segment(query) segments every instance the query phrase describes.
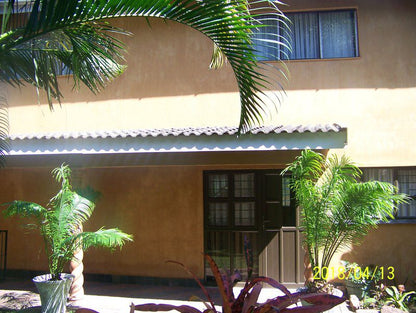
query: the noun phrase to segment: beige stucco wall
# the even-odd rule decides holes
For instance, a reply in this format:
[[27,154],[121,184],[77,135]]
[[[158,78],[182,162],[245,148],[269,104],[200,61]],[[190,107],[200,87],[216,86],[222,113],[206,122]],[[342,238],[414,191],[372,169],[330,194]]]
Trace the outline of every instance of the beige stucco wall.
[[72,84],[64,77],[60,78],[64,100],[61,107],[57,104],[51,113],[44,98],[40,98],[40,105],[35,91],[31,88],[16,89],[8,88],[8,98],[10,106],[10,132],[15,133],[90,130],[152,128],[196,126],[234,125],[238,124],[239,100],[235,78],[229,65],[218,71],[208,70],[213,44],[205,36],[189,27],[173,22],[150,19],[151,28],[144,19],[131,17],[118,20],[117,25],[133,33],[132,37],[122,37],[127,47],[126,61],[128,67],[125,73],[96,96],[84,87],[77,91],[72,90]]
[[416,228],[414,224],[386,224],[378,226],[379,228],[369,233],[361,245],[354,246],[350,252],[343,255],[343,259],[354,261],[365,266],[372,264],[383,266],[386,271],[390,266],[389,273],[393,273],[395,284],[406,284],[414,289],[416,286],[416,267],[414,263],[416,247]]
[[[93,231],[103,226],[107,228],[117,227],[134,236],[134,242],[126,244],[123,249],[112,252],[102,249],[91,248],[85,255],[85,273],[173,278],[191,278],[178,266],[166,263],[167,259],[185,263],[199,278],[204,276],[203,254],[204,249],[203,194],[203,171],[217,169],[260,169],[281,168],[295,157],[293,153],[287,153],[274,158],[274,164],[225,165],[163,166],[142,166],[102,168],[73,168],[73,183],[77,188],[90,187],[100,192],[101,195],[91,220],[83,226],[85,231]],[[24,200],[46,205],[48,200],[58,191],[59,186],[50,175],[51,167],[39,168],[0,168],[0,204],[16,200]],[[37,232],[29,232],[21,226],[31,220],[1,217],[0,228],[8,230],[8,245],[7,268],[13,270],[30,270],[47,271],[47,262],[44,252],[43,242]],[[271,157],[265,155],[264,159]]]
[[[92,231],[102,227],[118,227],[134,236],[134,242],[127,244],[122,250],[110,251],[92,248],[85,255],[85,273],[153,277],[190,278],[180,267],[165,263],[168,260],[176,260],[186,265],[202,278],[204,274],[202,253],[204,249],[203,234],[203,196],[202,176],[204,170],[220,169],[263,168],[281,168],[287,159],[276,159],[276,164],[238,166],[234,165],[222,166],[162,166],[74,169],[74,184],[80,187],[89,186],[101,192],[102,196],[90,221],[84,225],[85,231]],[[397,283],[411,282],[415,277],[416,271],[414,264],[416,229],[413,224],[397,224],[395,225],[382,225],[366,237],[363,243],[336,256],[331,266],[336,268],[338,260],[342,259],[356,262],[364,266],[371,264],[387,267],[393,267]],[[59,186],[51,179],[50,168],[0,169],[1,178],[0,185],[0,204],[17,199],[31,201],[45,205],[47,200],[57,192]],[[25,230],[22,225],[30,220],[15,218],[0,218],[0,229],[8,229],[8,268],[12,270],[28,270],[47,271],[47,262],[43,248],[43,243],[37,232]]]
[[[415,165],[416,155],[416,138],[412,135],[416,130],[414,107],[416,103],[416,61],[414,57],[416,46],[416,38],[411,31],[416,28],[416,3],[412,1],[371,1],[336,1],[338,7],[357,8],[359,44],[360,58],[337,60],[289,61],[290,81],[287,87],[288,94],[276,118],[286,123],[324,123],[337,122],[348,126],[348,144],[344,151],[360,166],[404,166]],[[311,9],[315,8],[330,9],[334,8],[334,1],[303,1],[293,0],[287,2],[291,4],[289,10]]]
[[[86,231],[96,230],[102,226],[117,227],[134,236],[134,243],[129,243],[120,251],[111,252],[100,249],[92,249],[85,255],[85,271],[89,273],[162,277],[180,277],[185,275],[180,268],[165,264],[166,260],[172,259],[186,264],[201,277],[203,267],[201,255],[203,247],[202,171],[193,167],[138,167],[133,168],[93,169],[76,171],[75,177],[82,182],[82,186],[90,186],[102,193],[91,221],[84,225]],[[18,199],[36,202],[45,206],[51,196],[57,192],[57,185],[53,183],[49,170],[45,169],[1,170],[2,179],[1,188],[1,203]],[[42,241],[37,235],[27,234],[19,225],[21,224],[17,218],[7,219],[1,218],[0,229],[8,229],[8,269],[18,269],[47,270]]]
[[[284,9],[290,11],[312,9],[357,8],[360,56],[354,59],[293,61],[286,62],[290,72],[290,80],[284,84],[287,92],[277,114],[272,113],[265,117],[265,124],[289,124],[342,123],[348,127],[348,145],[344,151],[361,166],[407,166],[415,164],[416,154],[414,133],[416,116],[413,108],[416,101],[416,62],[414,55],[416,40],[412,30],[416,28],[416,3],[411,0],[399,0],[339,1],[335,4],[327,1],[308,1],[290,0]],[[133,36],[124,38],[128,48],[126,57],[128,68],[126,72],[97,96],[82,88],[79,92],[72,91],[71,86],[63,87],[64,101],[61,107],[57,105],[52,113],[43,100],[38,105],[36,94],[32,88],[8,89],[10,109],[10,129],[12,134],[18,133],[135,128],[237,125],[239,117],[239,102],[236,83],[230,65],[216,71],[207,69],[213,44],[205,37],[191,28],[172,22],[163,22],[155,19],[151,19],[151,29],[141,18],[127,18],[118,21],[118,25],[132,32]]]

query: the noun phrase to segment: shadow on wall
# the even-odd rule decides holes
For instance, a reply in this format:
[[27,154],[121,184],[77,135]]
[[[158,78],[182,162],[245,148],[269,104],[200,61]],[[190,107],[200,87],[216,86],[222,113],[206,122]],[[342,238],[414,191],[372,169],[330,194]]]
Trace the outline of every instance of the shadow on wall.
[[[208,70],[214,43],[196,30],[172,21],[164,21],[154,18],[150,20],[150,28],[145,19],[138,17],[127,17],[116,20],[115,25],[133,33],[132,37],[121,38],[127,47],[126,59],[127,71],[101,93],[97,95],[83,89],[78,93],[72,91],[72,84],[62,88],[65,102],[112,100],[113,99],[137,99],[158,97],[191,96],[202,94],[225,93],[237,93],[238,89],[233,71],[229,64],[218,70]],[[416,73],[413,64],[413,48],[416,44],[416,37],[410,36],[410,30],[416,28],[416,21],[411,14],[416,8],[415,1],[405,1],[399,6],[395,0],[386,0],[355,4],[358,16],[360,56],[356,58],[340,59],[287,61],[290,74],[289,83],[285,83],[283,78],[278,78],[285,86],[285,90],[309,90],[359,88],[407,88],[416,87],[414,79]],[[290,10],[306,10],[312,7],[324,9],[326,5],[319,1],[309,1],[289,6]],[[384,12],[389,14],[390,18],[386,21]],[[21,101],[11,105],[24,105]],[[388,46],[384,38],[389,38]]]
[[351,251],[342,255],[341,259],[359,264],[363,272],[367,266],[372,265],[378,266],[378,273],[387,285],[395,285],[402,284],[406,285],[407,290],[416,290],[416,266],[415,259],[416,243],[414,239],[416,236],[416,224],[381,224],[378,229],[371,231],[360,245],[353,245]]

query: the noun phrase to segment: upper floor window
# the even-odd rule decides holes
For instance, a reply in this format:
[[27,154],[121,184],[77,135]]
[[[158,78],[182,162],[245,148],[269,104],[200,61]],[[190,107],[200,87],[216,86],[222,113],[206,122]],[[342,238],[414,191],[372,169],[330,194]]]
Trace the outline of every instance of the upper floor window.
[[398,186],[399,192],[404,193],[411,197],[410,202],[400,204],[397,211],[396,218],[401,219],[407,219],[416,218],[416,168],[367,168],[363,170],[363,181],[375,180],[388,182]]
[[[356,10],[338,10],[336,11],[322,11],[306,12],[286,13],[288,20],[286,23],[287,27],[282,23],[277,23],[276,20],[266,15],[260,16],[259,19],[264,26],[258,27],[254,34],[253,42],[262,60],[271,60],[324,59],[358,57],[358,43]],[[284,45],[277,45],[274,41],[277,37]]]

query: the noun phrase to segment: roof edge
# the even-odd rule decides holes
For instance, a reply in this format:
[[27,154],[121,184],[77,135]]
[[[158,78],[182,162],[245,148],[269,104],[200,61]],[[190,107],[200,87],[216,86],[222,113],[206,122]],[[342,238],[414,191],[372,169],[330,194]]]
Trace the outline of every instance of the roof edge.
[[[238,133],[238,127],[222,126],[224,127],[200,127],[170,128],[141,129],[123,130],[86,131],[72,132],[59,132],[28,134],[17,134],[9,136],[10,141],[23,140],[75,139],[118,138],[157,137],[202,136],[210,136],[214,135],[223,136],[227,135],[235,137]],[[311,132],[309,133],[324,132],[338,132],[345,131],[346,127],[336,123],[331,124],[301,125],[256,126],[245,133],[239,136],[262,134],[301,133]]]

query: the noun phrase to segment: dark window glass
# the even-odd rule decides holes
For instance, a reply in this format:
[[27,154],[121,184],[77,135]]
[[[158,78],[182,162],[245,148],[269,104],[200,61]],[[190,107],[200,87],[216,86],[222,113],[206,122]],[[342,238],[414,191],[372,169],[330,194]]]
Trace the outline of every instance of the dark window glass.
[[400,192],[405,193],[411,197],[411,199],[408,203],[400,204],[397,216],[400,218],[416,218],[416,169],[401,169],[397,171],[398,188]]
[[[264,26],[258,27],[253,36],[253,44],[258,52],[260,60],[311,59],[322,59],[358,57],[358,50],[356,10],[341,10],[336,11],[304,12],[286,13],[288,20],[285,24],[277,24],[273,17],[266,15],[260,16],[257,21]],[[276,45],[272,40],[280,39],[281,45]]]
[[220,174],[216,175],[210,175],[209,178],[209,197],[227,197],[228,195],[228,176],[225,174]]
[[212,226],[227,226],[228,224],[228,207],[227,203],[225,203],[211,202],[210,204],[209,202],[208,213],[208,224]]
[[416,218],[416,168],[405,169],[403,168],[366,168],[362,170],[363,172],[363,181],[369,181],[374,180],[388,182],[397,186],[400,192],[408,195],[412,198],[408,203],[404,203],[399,205],[396,218],[403,219]]

